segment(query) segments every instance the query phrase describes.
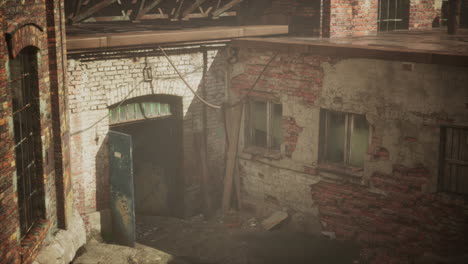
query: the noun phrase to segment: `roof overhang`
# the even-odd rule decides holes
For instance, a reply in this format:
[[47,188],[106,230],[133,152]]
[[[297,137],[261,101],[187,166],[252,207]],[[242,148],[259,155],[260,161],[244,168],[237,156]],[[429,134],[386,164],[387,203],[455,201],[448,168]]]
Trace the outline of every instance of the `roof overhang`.
[[228,39],[248,37],[255,37],[288,34],[288,25],[260,25],[258,26],[236,26],[214,27],[208,27],[192,29],[152,31],[151,30],[143,31],[137,31],[117,33],[88,34],[67,36],[67,50],[70,51],[98,49],[109,49],[114,48],[159,45],[164,45],[173,43],[203,41],[222,39]]

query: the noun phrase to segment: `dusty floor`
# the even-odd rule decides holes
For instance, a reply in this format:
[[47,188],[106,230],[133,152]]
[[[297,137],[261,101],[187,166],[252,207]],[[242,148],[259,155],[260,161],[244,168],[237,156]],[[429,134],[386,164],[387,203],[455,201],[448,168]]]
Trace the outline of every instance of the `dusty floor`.
[[306,234],[288,231],[285,227],[274,231],[263,231],[257,219],[244,215],[234,215],[229,217],[214,217],[207,221],[200,216],[185,220],[175,218],[148,216],[137,216],[137,240],[138,244],[135,249],[103,244],[95,242],[88,243],[83,251],[84,253],[75,260],[73,264],[118,264],[122,263],[141,264],[159,263],[164,264],[278,264],[312,263],[317,264],[347,264],[358,258],[358,249],[353,245]]

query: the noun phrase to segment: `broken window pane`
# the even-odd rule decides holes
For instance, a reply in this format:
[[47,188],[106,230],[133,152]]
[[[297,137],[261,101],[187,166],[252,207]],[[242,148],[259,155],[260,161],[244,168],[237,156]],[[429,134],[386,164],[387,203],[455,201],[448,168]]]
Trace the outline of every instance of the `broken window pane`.
[[250,116],[251,124],[251,143],[256,146],[263,147],[267,147],[267,103],[258,101],[252,101],[251,106]]
[[321,119],[322,117],[320,135],[321,160],[325,162],[334,163],[356,167],[363,167],[366,152],[367,154],[369,133],[368,124],[364,115],[360,115],[333,111],[322,110]]
[[280,146],[282,142],[282,105],[280,104],[273,104],[272,107],[272,132],[271,147],[274,149],[280,149]]
[[327,120],[326,138],[325,150],[326,156],[326,161],[334,163],[344,163],[345,131],[345,127],[346,117],[344,113],[335,112],[329,111],[326,115]]
[[367,151],[368,145],[368,138],[369,134],[367,121],[364,115],[353,115],[354,120],[353,123],[353,128],[351,129],[350,142],[350,146],[349,165],[357,167],[362,167],[364,163],[364,158]]
[[128,119],[130,120],[134,120],[135,118],[135,104],[128,104],[127,109],[128,107],[127,111]]

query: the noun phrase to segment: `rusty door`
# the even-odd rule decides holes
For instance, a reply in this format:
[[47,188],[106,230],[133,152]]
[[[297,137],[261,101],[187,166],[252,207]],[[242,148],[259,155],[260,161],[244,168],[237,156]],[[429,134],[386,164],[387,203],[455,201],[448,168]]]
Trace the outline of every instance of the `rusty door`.
[[113,236],[116,243],[126,246],[134,247],[135,243],[135,222],[134,189],[133,171],[132,150],[132,139],[130,135],[113,131],[109,131],[108,135],[109,141],[109,157],[111,196],[111,211],[113,226]]

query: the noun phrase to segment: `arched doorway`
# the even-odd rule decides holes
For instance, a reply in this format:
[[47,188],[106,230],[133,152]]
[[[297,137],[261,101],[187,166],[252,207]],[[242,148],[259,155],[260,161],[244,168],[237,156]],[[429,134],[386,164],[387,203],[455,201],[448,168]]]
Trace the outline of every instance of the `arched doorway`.
[[[110,107],[110,130],[120,133],[129,135],[131,139],[133,175],[134,202],[136,215],[156,215],[173,216],[178,215],[182,201],[180,197],[183,184],[181,179],[182,147],[182,99],[176,96],[162,95],[155,96],[144,96],[125,101]],[[112,167],[110,177],[120,177],[112,175]]]

